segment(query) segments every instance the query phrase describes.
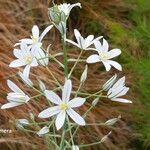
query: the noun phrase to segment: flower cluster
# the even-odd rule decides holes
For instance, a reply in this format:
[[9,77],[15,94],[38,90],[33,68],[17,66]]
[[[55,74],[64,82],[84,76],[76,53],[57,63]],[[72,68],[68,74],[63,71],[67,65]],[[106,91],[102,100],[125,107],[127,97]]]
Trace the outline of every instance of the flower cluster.
[[[69,147],[73,150],[78,150],[83,145],[75,145],[73,139],[79,126],[86,126],[86,115],[92,108],[96,107],[99,101],[99,98],[107,98],[112,101],[126,103],[132,103],[131,101],[120,97],[124,96],[128,92],[129,88],[125,86],[125,76],[117,80],[117,75],[115,75],[108,80],[102,87],[103,88],[94,93],[81,92],[82,85],[86,82],[88,75],[88,65],[95,63],[100,63],[104,65],[106,71],[110,71],[112,66],[118,70],[122,71],[121,65],[117,62],[111,59],[120,55],[122,50],[116,48],[109,51],[109,45],[107,41],[101,36],[94,38],[94,35],[90,35],[84,38],[78,30],[74,28],[74,34],[77,42],[71,40],[66,37],[67,27],[67,21],[71,10],[76,6],[81,7],[81,3],[71,4],[64,3],[60,5],[55,5],[48,9],[48,14],[53,25],[49,25],[40,35],[39,27],[37,25],[33,25],[31,38],[25,38],[18,41],[15,45],[13,52],[14,56],[18,59],[12,61],[9,66],[10,67],[17,68],[24,67],[24,70],[18,72],[19,77],[22,79],[23,83],[27,85],[30,89],[39,93],[36,95],[28,95],[19,88],[16,84],[9,80],[7,80],[7,85],[13,92],[8,93],[7,99],[9,102],[1,106],[1,109],[5,109],[15,107],[29,102],[29,100],[33,100],[42,96],[44,96],[48,102],[49,106],[43,110],[36,116],[34,114],[30,115],[30,119],[19,119],[17,122],[17,127],[23,129],[27,126],[33,125],[33,124],[37,125],[39,123],[34,120],[35,117],[45,119],[50,118],[49,120],[42,123],[43,127],[38,131],[34,131],[41,137],[47,134],[51,137],[55,137],[49,140],[56,139],[52,143],[61,150]],[[63,43],[63,54],[64,63],[61,62],[55,57],[63,55],[58,54],[53,55],[49,53],[49,46],[46,50],[42,42],[44,36],[55,26],[60,32]],[[50,89],[52,90],[47,89],[44,83],[38,78],[39,88],[36,87],[30,78],[31,67],[37,67],[41,64],[48,72],[52,77],[57,87]],[[71,76],[77,65],[80,61],[81,56],[83,51],[91,51],[91,55],[86,58],[83,62],[86,63],[85,68],[82,73],[80,79],[80,84],[76,91],[73,90]],[[75,62],[69,73],[68,64],[69,60],[66,54],[66,43],[69,43],[81,50],[78,59],[75,59]],[[55,76],[52,72],[52,68],[48,68],[49,62],[49,58],[53,58],[54,61],[64,69],[64,83],[62,83]],[[82,115],[73,110],[85,104],[86,103],[90,104],[90,108]],[[112,125],[116,123],[120,118],[120,117],[108,120],[103,125]],[[103,137],[100,141],[96,142],[97,145],[105,141],[111,133],[110,131],[108,134]],[[54,124],[58,130],[62,129],[62,135],[56,135]],[[71,140],[67,141],[65,138],[65,134],[69,131]],[[61,142],[59,144],[57,140],[57,138],[61,138]],[[58,95],[62,92],[62,98]],[[73,124],[69,117],[74,121]],[[93,98],[93,102],[89,101]],[[72,129],[74,131],[72,134]],[[51,131],[53,131],[53,136]]]

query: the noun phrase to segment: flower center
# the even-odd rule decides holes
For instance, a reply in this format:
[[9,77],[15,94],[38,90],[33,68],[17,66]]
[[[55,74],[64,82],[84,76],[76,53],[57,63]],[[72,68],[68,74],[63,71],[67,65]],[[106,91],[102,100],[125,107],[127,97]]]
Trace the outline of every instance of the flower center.
[[38,43],[38,38],[33,36],[31,37],[33,41],[33,43]]
[[106,52],[100,52],[99,55],[100,55],[100,59],[103,60],[107,60],[108,58],[108,53]]
[[28,55],[29,56],[25,56],[24,59],[24,61],[28,63],[28,64],[31,63],[33,58],[32,57]]
[[67,103],[64,102],[60,104],[60,109],[63,110],[67,110],[69,107]]

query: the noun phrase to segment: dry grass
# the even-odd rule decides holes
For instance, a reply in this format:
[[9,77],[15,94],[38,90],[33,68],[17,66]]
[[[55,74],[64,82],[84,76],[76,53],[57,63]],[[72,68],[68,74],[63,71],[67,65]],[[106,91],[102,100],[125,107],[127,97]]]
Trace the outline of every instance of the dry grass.
[[[20,38],[26,37],[30,35],[30,31],[33,24],[38,24],[42,30],[49,23],[47,15],[47,8],[50,2],[46,2],[41,0],[19,1],[21,0],[1,0],[0,3],[0,69],[0,84],[1,82],[0,91],[0,102],[5,104],[6,100],[5,98],[6,92],[10,91],[6,85],[6,79],[13,79],[21,88],[25,88],[19,81],[18,77],[16,75],[17,69],[13,69],[8,68],[8,64],[14,59],[12,52],[14,43],[16,43]],[[132,132],[128,125],[129,116],[127,115],[126,110],[130,108],[130,106],[113,103],[106,100],[104,100],[92,111],[94,112],[89,114],[88,119],[90,122],[94,122],[97,120],[103,120],[105,121],[110,118],[115,117],[121,114],[123,119],[114,127],[109,128],[103,127],[82,128],[76,142],[79,141],[89,142],[93,142],[108,133],[109,129],[113,131],[112,134],[107,142],[95,148],[92,147],[88,150],[100,150],[98,149],[107,150],[113,150],[128,149]],[[0,110],[0,129],[12,129],[14,132],[11,134],[0,134],[1,137],[0,142],[0,149],[3,150],[21,150],[40,149],[44,150],[45,146],[44,141],[36,135],[23,133],[15,129],[14,123],[14,119],[19,118],[24,118],[28,116],[29,112],[36,114],[45,107],[45,98],[36,103],[32,102],[26,105],[17,107],[14,109],[4,110]],[[98,65],[90,66],[90,73],[88,77],[88,81],[83,89],[86,91],[96,91],[104,82],[106,75],[102,70],[102,68]],[[103,22],[105,30],[109,23],[106,18],[102,15],[96,13],[87,3],[80,0],[85,7],[83,11],[79,15],[84,19],[80,21],[79,17],[75,25],[73,20],[69,22],[69,26],[71,31],[73,26],[80,29],[84,32],[83,25],[86,20],[87,15],[83,17],[84,11],[88,10],[91,15]],[[43,68],[39,67],[37,70],[33,69],[31,77],[36,84],[36,80],[35,74],[40,75],[41,79],[45,82],[48,89],[51,89],[54,84],[51,78]],[[45,43],[51,42],[51,41],[55,42],[52,46],[52,52],[56,53],[60,46],[55,44],[60,41],[57,31],[53,30],[46,38]],[[52,70],[55,75],[62,84],[63,82],[63,71],[52,61],[49,66]],[[81,73],[81,68],[83,68],[83,64],[78,65],[78,71],[74,73],[73,80],[74,88],[78,87],[79,81],[78,74]],[[103,3],[97,4],[104,8],[110,3],[110,1],[106,2],[103,0]],[[69,54],[70,58],[72,56],[76,57],[79,52],[75,50],[71,51],[74,54]],[[112,71],[107,77],[111,76],[115,71]],[[128,84],[130,87],[130,80],[132,79],[128,79]],[[26,89],[30,94],[31,94],[30,90]],[[83,110],[87,108],[88,107],[84,107]],[[37,93],[32,93],[33,95]],[[119,75],[123,75],[122,73]]]

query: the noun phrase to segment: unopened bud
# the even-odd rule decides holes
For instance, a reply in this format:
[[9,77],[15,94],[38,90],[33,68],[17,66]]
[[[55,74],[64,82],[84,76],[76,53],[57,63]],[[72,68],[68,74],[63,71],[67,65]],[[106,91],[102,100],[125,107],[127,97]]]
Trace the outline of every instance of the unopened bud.
[[99,101],[99,98],[97,98],[93,100],[92,105],[95,107]]
[[81,83],[85,82],[85,81],[87,78],[88,66],[86,65],[84,70],[81,76],[80,81]]

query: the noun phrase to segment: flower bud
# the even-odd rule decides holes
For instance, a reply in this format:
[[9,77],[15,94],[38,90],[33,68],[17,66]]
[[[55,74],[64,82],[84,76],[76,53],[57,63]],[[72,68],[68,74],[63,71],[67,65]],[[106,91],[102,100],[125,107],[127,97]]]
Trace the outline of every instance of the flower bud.
[[48,133],[49,132],[49,128],[46,126],[45,126],[36,133],[40,136],[42,136]]
[[87,65],[86,65],[84,70],[81,76],[80,81],[82,83],[84,83],[87,77],[88,67]]
[[108,138],[108,137],[112,132],[111,130],[109,133],[102,138],[100,142],[102,143],[106,141]]
[[104,125],[110,126],[114,125],[121,117],[119,114],[118,118],[114,118],[110,119],[104,123],[106,124]]
[[99,98],[97,98],[93,100],[92,105],[95,107],[97,104],[99,100]]
[[38,78],[40,90],[43,92],[47,89],[46,88],[43,82],[39,79]]

